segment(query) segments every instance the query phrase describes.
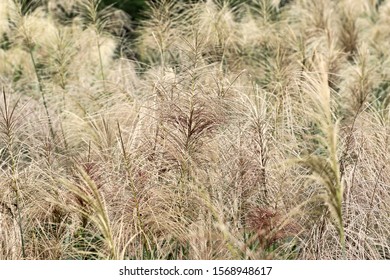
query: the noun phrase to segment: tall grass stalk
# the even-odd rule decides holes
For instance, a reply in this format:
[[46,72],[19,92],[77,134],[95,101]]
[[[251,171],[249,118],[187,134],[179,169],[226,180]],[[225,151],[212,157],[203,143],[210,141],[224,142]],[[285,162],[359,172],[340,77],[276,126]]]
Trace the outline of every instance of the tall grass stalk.
[[108,93],[106,83],[106,78],[101,49],[102,42],[101,38],[108,22],[108,17],[109,19],[110,14],[107,9],[102,10],[102,5],[103,5],[101,0],[85,0],[81,2],[81,3],[86,20],[86,24],[93,28],[96,38],[96,46],[98,51],[100,74],[103,85],[104,93],[106,94]]
[[338,232],[342,251],[342,258],[346,259],[346,249],[343,216],[343,192],[344,188],[342,178],[338,153],[339,152],[338,131],[338,122],[335,118],[333,106],[334,101],[331,92],[328,81],[328,75],[327,64],[323,58],[319,58],[317,62],[318,67],[316,73],[304,73],[305,81],[306,94],[311,100],[311,105],[313,109],[310,113],[312,119],[318,130],[314,138],[318,144],[315,153],[304,158],[300,162],[307,167],[313,172],[313,179],[321,184],[325,189],[325,194],[321,195],[329,210]]
[[135,202],[135,206],[137,221],[137,226],[140,231],[140,244],[142,244],[141,250],[144,252],[146,248],[150,248],[146,234],[144,223],[140,209],[140,201],[139,192],[136,187],[135,183],[133,179],[132,168],[130,162],[129,156],[126,149],[125,144],[123,140],[122,131],[119,123],[117,120],[117,124],[119,139],[126,171],[129,182],[128,184],[132,193]]
[[55,139],[55,134],[52,122],[47,103],[45,94],[42,80],[40,76],[39,71],[37,67],[36,61],[34,57],[33,51],[33,47],[32,46],[28,46],[29,53],[34,70],[37,80],[38,84],[38,88],[41,95],[47,118],[50,134],[51,137],[54,143]]
[[25,247],[25,243],[23,223],[21,212],[22,211],[21,196],[20,190],[18,185],[17,174],[17,155],[14,154],[15,144],[15,130],[17,129],[17,125],[18,117],[15,115],[19,100],[11,107],[8,103],[7,97],[4,88],[2,89],[3,105],[0,109],[1,116],[0,129],[0,133],[3,135],[0,139],[3,138],[6,149],[8,153],[9,168],[11,173],[10,175],[11,177],[10,187],[14,193],[15,199],[15,206],[17,214],[17,224],[19,228],[21,243],[22,257],[25,258],[27,257]]
[[[62,180],[62,183],[66,186],[69,191],[75,195],[85,203],[85,207],[81,208],[78,206],[73,206],[75,211],[88,218],[97,226],[103,237],[104,242],[106,245],[109,253],[107,257],[110,259],[119,259],[120,255],[116,245],[112,231],[111,224],[104,199],[99,190],[95,182],[86,172],[81,166],[75,165],[75,172],[81,181],[78,185],[68,180]],[[106,255],[103,251],[103,256],[107,256]],[[84,254],[89,252],[80,252]]]
[[38,3],[35,0],[30,2],[23,0],[13,0],[15,7],[15,11],[17,15],[16,26],[21,30],[20,34],[22,38],[23,43],[27,49],[29,54],[30,58],[37,81],[39,94],[41,95],[42,100],[46,115],[49,127],[50,135],[53,141],[55,140],[55,135],[51,117],[49,111],[45,93],[44,85],[40,75],[35,56],[34,55],[34,50],[37,46],[28,29],[28,26],[26,26],[25,17],[30,15],[34,6]]

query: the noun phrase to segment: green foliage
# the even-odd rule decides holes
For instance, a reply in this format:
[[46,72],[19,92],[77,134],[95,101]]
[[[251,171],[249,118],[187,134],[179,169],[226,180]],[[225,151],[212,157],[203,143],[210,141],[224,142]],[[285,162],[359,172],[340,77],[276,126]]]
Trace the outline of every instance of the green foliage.
[[8,37],[7,33],[3,33],[2,38],[0,38],[0,49],[7,50],[9,50],[11,46],[11,43]]
[[103,2],[106,6],[111,5],[124,11],[130,15],[132,19],[136,21],[141,19],[144,18],[145,14],[146,13],[144,13],[147,8],[147,1],[143,0],[103,0]]
[[390,103],[390,80],[383,80],[377,87],[373,89],[373,92],[375,99],[374,105],[378,111],[383,111],[387,109]]
[[103,243],[104,237],[100,234],[96,235],[89,231],[81,228],[76,231],[74,237],[74,241],[73,248],[76,253],[75,259],[84,260],[93,260],[101,258],[99,251],[103,247],[104,241]]

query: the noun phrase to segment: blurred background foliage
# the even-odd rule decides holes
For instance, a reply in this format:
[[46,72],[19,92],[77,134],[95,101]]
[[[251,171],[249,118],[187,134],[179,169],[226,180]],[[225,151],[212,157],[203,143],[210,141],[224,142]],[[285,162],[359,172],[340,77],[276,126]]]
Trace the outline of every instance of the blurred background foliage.
[[145,10],[146,10],[148,6],[147,1],[143,0],[103,0],[104,5],[113,5],[113,6],[122,10],[129,14],[133,20],[137,21],[143,18],[145,14]]
[[[112,6],[125,12],[131,17],[131,21],[136,25],[140,20],[148,18],[148,12],[147,11],[150,4],[151,3],[163,2],[165,0],[100,0],[101,8],[109,6]],[[262,2],[254,0],[217,0],[213,2],[218,2],[221,4],[226,3],[230,3],[231,6],[235,6],[239,5],[243,3],[255,6]],[[43,3],[47,3],[48,0],[22,0],[22,3],[25,3],[27,9],[33,8],[33,9]],[[190,3],[205,2],[208,0],[176,0],[179,2]],[[290,2],[292,0],[281,0],[277,2],[280,8]],[[67,18],[71,18],[75,16],[74,11],[72,11],[65,15]],[[65,1],[54,0],[59,6],[63,6]]]
[[[136,21],[141,19],[145,17],[145,11],[147,10],[148,6],[148,2],[156,2],[158,1],[148,0],[103,0],[102,2],[106,5],[111,5],[124,11],[130,15],[132,19]],[[229,2],[233,5],[236,5],[245,2],[249,2],[251,1],[243,0],[229,0],[231,1],[226,1],[224,2]],[[207,0],[179,0],[177,1],[186,2],[204,2]],[[287,1],[283,1],[281,2],[285,2]],[[220,1],[223,2],[225,1]]]

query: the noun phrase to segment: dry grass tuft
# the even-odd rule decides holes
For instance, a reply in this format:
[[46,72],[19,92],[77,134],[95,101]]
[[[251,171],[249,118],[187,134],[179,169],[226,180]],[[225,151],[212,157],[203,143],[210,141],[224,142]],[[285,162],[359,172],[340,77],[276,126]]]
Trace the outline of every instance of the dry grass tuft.
[[390,258],[389,181],[390,98],[389,1],[344,0],[326,1],[295,0],[291,1],[257,0],[243,2],[211,0],[198,2],[161,0],[151,2],[145,19],[135,25],[120,10],[104,7],[99,0],[39,1],[7,0],[0,3],[0,238],[0,259],[386,259]]

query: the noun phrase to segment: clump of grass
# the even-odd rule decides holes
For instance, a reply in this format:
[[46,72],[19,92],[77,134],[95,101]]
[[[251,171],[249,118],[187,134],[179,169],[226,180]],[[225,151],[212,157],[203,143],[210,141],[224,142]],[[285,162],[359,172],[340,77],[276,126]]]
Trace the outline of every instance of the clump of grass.
[[280,213],[275,212],[274,210],[262,208],[257,208],[252,210],[248,214],[247,218],[247,222],[251,230],[255,231],[259,240],[260,244],[262,248],[266,249],[276,242],[286,238],[291,237],[298,233],[298,227],[290,222],[286,223]]
[[[19,231],[21,246],[21,254],[23,258],[27,257],[26,253],[25,234],[24,224],[22,216],[23,206],[23,198],[20,185],[18,179],[18,167],[19,163],[18,148],[16,133],[19,128],[20,130],[20,122],[21,115],[18,115],[17,109],[19,100],[14,103],[13,105],[9,104],[9,98],[6,94],[4,88],[2,88],[2,100],[0,110],[1,117],[0,120],[0,126],[1,140],[3,147],[0,154],[2,163],[1,166],[5,173],[6,177],[8,177],[7,183],[13,195],[13,197],[9,203],[2,200],[2,205],[7,209],[13,220],[16,221]],[[12,210],[13,206],[15,207],[15,211]]]
[[[75,168],[76,175],[80,181],[79,185],[68,181],[63,182],[67,189],[77,197],[79,204],[73,205],[75,211],[79,212],[82,216],[84,221],[81,230],[85,230],[86,226],[89,221],[93,222],[101,234],[100,237],[95,233],[91,233],[97,238],[101,238],[103,243],[105,246],[108,253],[103,252],[103,256],[107,256],[110,259],[118,259],[119,257],[111,227],[111,223],[108,215],[106,206],[103,198],[96,183],[87,172],[91,173],[91,171],[81,167],[77,166]],[[79,253],[88,253],[88,251]]]
[[0,83],[9,94],[3,94],[0,109],[0,169],[1,175],[0,202],[0,258],[9,259],[285,259],[383,259],[389,257],[389,177],[389,107],[390,53],[387,47],[389,6],[386,1],[284,1],[259,0],[251,1],[152,1],[141,22],[133,25],[135,29],[130,39],[117,38],[123,34],[116,23],[122,20],[123,13],[96,0],[40,1],[32,6],[17,0],[0,2],[0,72]]
[[159,0],[157,1],[148,3],[149,5],[149,12],[150,20],[144,21],[138,31],[140,35],[137,40],[138,41],[139,49],[138,53],[141,57],[141,60],[146,61],[151,64],[157,63],[157,64],[162,66],[162,68],[168,67],[167,63],[173,58],[171,57],[174,44],[177,39],[178,26],[182,16],[179,12],[181,8],[182,3],[176,1],[164,0]]
[[110,18],[110,10],[106,8],[104,9],[102,8],[102,4],[101,0],[86,0],[81,2],[81,8],[83,17],[85,20],[84,24],[88,27],[92,29],[96,37],[96,45],[98,53],[100,72],[101,80],[103,84],[104,93],[107,94],[106,77],[102,54],[102,38],[107,27],[108,21],[109,16]]
[[31,14],[36,6],[38,1],[33,1],[29,2],[22,0],[13,0],[13,7],[12,16],[10,19],[18,37],[20,41],[21,46],[25,48],[29,55],[36,79],[38,87],[38,92],[40,93],[45,111],[47,119],[50,135],[53,141],[55,140],[55,132],[53,126],[52,119],[50,115],[44,85],[39,66],[35,53],[35,49],[42,46],[37,45],[36,39],[31,32],[31,28],[34,28],[34,22],[29,23],[29,19],[34,17]]
[[331,217],[334,221],[337,229],[342,250],[342,257],[346,258],[346,252],[343,210],[343,195],[344,189],[339,159],[340,144],[338,138],[337,116],[334,115],[332,94],[328,84],[327,64],[321,57],[318,61],[318,70],[315,74],[305,73],[305,90],[307,95],[312,101],[313,110],[310,114],[314,123],[317,127],[318,131],[314,137],[318,144],[314,153],[304,158],[299,162],[310,169],[314,176],[310,178],[316,181],[324,187],[324,191],[321,195],[330,212]]

